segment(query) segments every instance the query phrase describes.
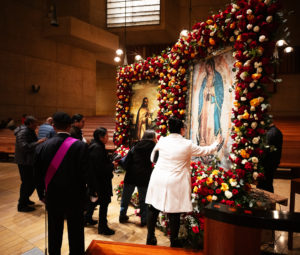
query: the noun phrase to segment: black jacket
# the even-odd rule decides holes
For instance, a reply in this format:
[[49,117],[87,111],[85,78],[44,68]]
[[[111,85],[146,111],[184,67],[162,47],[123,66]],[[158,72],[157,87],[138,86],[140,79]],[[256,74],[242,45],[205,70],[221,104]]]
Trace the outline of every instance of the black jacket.
[[111,202],[111,196],[113,195],[112,190],[112,182],[114,166],[105,148],[105,145],[101,141],[97,142],[93,140],[89,147],[88,166],[88,178],[89,182],[88,182],[91,193],[96,192],[99,197],[99,202]]
[[36,134],[35,131],[31,129],[24,125],[21,125],[15,129],[14,133],[16,137],[15,152],[15,162],[18,164],[24,165],[28,165],[32,166],[33,164],[34,151],[38,143],[37,144],[38,139]]
[[[86,192],[86,175],[88,146],[83,142],[78,140],[71,145],[57,171],[48,186],[46,197],[46,207],[59,208],[83,206]],[[59,148],[63,142],[69,135],[65,133],[60,133],[46,141],[37,147],[36,150],[34,161],[35,178],[37,183],[37,190],[40,199],[43,199],[45,187],[45,176],[50,163]]]
[[137,186],[147,187],[149,183],[152,171],[153,170],[151,161],[150,160],[151,152],[155,146],[155,142],[148,140],[141,140],[132,148],[128,154],[124,163],[127,166],[125,175],[124,182],[130,184]]

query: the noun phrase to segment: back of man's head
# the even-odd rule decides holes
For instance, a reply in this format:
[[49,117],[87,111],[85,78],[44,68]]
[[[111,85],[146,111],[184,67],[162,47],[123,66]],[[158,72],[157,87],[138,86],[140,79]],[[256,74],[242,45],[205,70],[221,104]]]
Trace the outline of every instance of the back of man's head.
[[56,112],[53,116],[53,123],[55,128],[61,130],[67,130],[70,126],[72,122],[71,118],[67,113],[63,112]]
[[52,125],[53,121],[53,118],[52,117],[48,117],[46,120],[46,123]]
[[35,117],[33,116],[27,115],[25,119],[24,123],[27,127],[31,125],[31,124],[36,122],[37,121]]

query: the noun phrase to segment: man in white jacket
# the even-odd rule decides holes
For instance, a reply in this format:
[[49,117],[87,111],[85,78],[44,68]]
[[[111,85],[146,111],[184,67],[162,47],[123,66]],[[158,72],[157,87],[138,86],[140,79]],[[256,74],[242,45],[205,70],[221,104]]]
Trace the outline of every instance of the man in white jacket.
[[178,235],[180,224],[180,213],[192,211],[191,191],[190,161],[192,156],[205,156],[211,154],[217,150],[219,142],[214,142],[212,145],[203,147],[193,144],[191,140],[188,140],[183,137],[185,130],[183,122],[175,117],[171,117],[169,120],[169,127],[170,135],[166,137],[161,138],[152,151],[151,157],[152,163],[157,150],[159,153],[159,157],[151,176],[146,197],[146,202],[149,206],[147,225],[148,231],[146,244],[152,245],[156,245],[157,241],[155,235],[155,226],[159,212],[160,211],[168,213],[170,225],[170,235],[171,247],[179,247],[178,239]]

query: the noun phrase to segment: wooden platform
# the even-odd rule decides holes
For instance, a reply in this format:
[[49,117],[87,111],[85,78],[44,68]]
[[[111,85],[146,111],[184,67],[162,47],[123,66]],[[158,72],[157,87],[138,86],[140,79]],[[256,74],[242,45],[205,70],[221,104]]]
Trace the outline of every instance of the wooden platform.
[[203,255],[203,251],[197,251],[189,250],[178,248],[174,248],[159,246],[146,245],[127,243],[115,242],[105,241],[93,240],[87,250],[85,255],[104,255],[108,254],[129,255],[127,254],[136,255],[151,255],[155,254],[166,255]]

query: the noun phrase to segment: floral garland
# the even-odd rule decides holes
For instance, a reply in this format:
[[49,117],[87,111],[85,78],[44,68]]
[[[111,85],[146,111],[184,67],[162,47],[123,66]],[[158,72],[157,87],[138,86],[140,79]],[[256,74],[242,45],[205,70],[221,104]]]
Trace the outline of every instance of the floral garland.
[[159,109],[157,119],[157,132],[161,135],[167,135],[167,122],[170,116],[175,116],[181,119],[185,119],[186,102],[188,86],[187,81],[188,75],[186,71],[194,58],[203,58],[220,48],[230,45],[235,46],[233,55],[236,60],[234,65],[237,71],[233,87],[235,94],[235,98],[232,116],[233,125],[231,135],[233,142],[230,158],[232,162],[232,172],[249,184],[258,177],[263,177],[261,162],[264,151],[264,140],[265,132],[271,121],[267,113],[268,103],[264,87],[269,81],[269,77],[272,73],[271,62],[272,53],[275,45],[271,38],[279,24],[279,18],[277,14],[280,6],[277,0],[239,0],[234,4],[229,4],[224,11],[211,16],[204,22],[196,23],[190,33],[186,36],[181,36],[173,47],[160,55],[128,66],[120,67],[117,76],[117,93],[118,101],[116,107],[116,129],[114,135],[114,142],[117,147],[127,143],[130,120],[129,110],[132,84],[137,81],[148,79],[159,79],[158,94]]

